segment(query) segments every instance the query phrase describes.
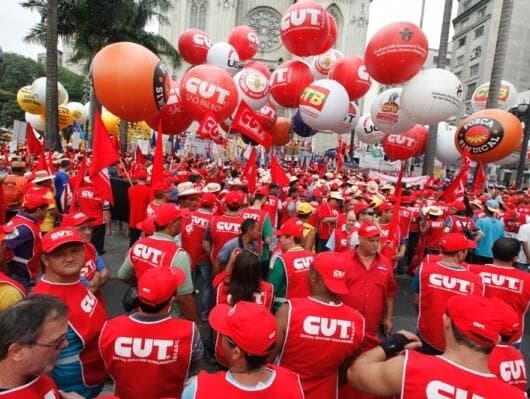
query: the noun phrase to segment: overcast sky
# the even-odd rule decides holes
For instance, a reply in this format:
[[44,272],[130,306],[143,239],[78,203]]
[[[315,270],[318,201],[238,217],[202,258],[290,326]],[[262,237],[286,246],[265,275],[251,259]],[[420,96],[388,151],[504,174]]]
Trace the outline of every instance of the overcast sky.
[[[1,0],[0,35],[0,45],[5,52],[15,52],[36,59],[39,52],[43,52],[44,48],[38,45],[24,43],[23,38],[40,19],[39,14],[23,8],[19,5],[20,0]],[[373,0],[370,9],[370,14],[368,30],[368,37],[372,36],[378,29],[391,22],[400,21],[409,21],[419,24],[420,20],[422,0]],[[428,38],[430,48],[438,48],[440,31],[443,12],[444,0],[426,0],[426,3],[423,28]],[[457,2],[454,0],[453,15],[455,15]]]

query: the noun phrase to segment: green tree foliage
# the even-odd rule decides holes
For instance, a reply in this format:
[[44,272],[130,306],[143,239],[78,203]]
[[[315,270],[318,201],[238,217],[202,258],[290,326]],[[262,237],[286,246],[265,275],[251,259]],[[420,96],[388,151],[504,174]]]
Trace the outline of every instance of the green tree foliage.
[[73,101],[85,103],[88,99],[85,92],[86,79],[82,76],[75,73],[63,67],[59,67],[59,81],[65,88],[69,94],[69,101]]

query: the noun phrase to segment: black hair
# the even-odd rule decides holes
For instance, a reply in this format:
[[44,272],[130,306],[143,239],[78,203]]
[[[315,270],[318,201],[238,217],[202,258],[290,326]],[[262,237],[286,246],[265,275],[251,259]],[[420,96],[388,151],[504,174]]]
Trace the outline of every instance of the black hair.
[[269,185],[269,190],[272,189],[280,189],[280,186],[276,183],[275,182],[271,182]]
[[234,212],[238,211],[241,207],[241,205],[234,205],[226,204],[227,209],[232,212]]
[[192,182],[193,183],[198,183],[196,182],[200,181],[201,177],[200,175],[193,174],[189,176],[188,177],[188,181]]
[[486,354],[490,354],[495,346],[488,347],[490,346],[484,346],[474,342],[469,339],[460,331],[456,326],[453,321],[451,324],[452,332],[454,336],[456,343],[467,347],[475,351]]
[[247,233],[257,225],[258,223],[255,219],[249,218],[248,218],[244,220],[241,225],[241,234],[245,234]]
[[254,201],[259,200],[261,200],[265,198],[266,196],[262,194],[255,194],[254,199]]
[[301,245],[303,243],[303,239],[305,238],[301,237],[293,237],[294,243],[298,245]]
[[[246,353],[245,354],[245,359],[247,363],[248,367],[247,371],[251,371],[256,370],[260,368],[268,362],[269,354],[262,356],[257,356]],[[271,352],[274,348],[276,344],[272,344],[270,348],[268,348],[267,352]]]
[[521,243],[517,239],[509,237],[504,237],[496,240],[492,247],[493,258],[505,262],[509,262],[513,260],[519,253],[521,248]]
[[10,346],[16,343],[28,345],[36,344],[42,332],[44,325],[47,321],[58,319],[63,317],[67,317],[68,309],[64,303],[55,297],[44,295],[31,295],[10,307],[0,312],[0,360],[5,359]]
[[242,251],[237,255],[231,275],[228,289],[231,300],[231,305],[235,305],[237,302],[242,301],[255,302],[254,294],[260,292],[261,286],[261,276],[260,259],[256,254],[250,251]]
[[154,314],[158,313],[168,304],[172,297],[169,298],[169,299],[155,306],[147,304],[143,302],[138,298],[137,302],[138,306],[143,312],[151,314]]

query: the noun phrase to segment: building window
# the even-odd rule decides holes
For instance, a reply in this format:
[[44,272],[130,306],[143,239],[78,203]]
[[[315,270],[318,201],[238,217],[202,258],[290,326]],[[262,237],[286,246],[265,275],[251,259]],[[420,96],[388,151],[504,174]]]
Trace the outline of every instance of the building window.
[[277,49],[281,46],[280,35],[281,15],[274,9],[267,7],[257,7],[250,11],[247,17],[247,25],[254,29],[257,34],[259,39],[260,49],[265,52],[273,51]]
[[486,17],[487,7],[485,6],[483,7],[477,11],[477,18],[480,19]]
[[206,0],[192,0],[189,2],[190,6],[189,23],[189,27],[205,30],[206,26],[207,2]]
[[478,47],[473,48],[471,52],[470,53],[470,60],[472,60],[480,57],[481,55],[481,46],[476,46]]
[[470,7],[471,9],[472,4],[472,0],[465,0],[463,3],[463,10],[465,11],[469,9]]
[[469,18],[466,18],[462,20],[460,24],[461,28],[462,29],[463,29],[467,26],[469,22]]
[[456,57],[456,64],[455,66],[457,67],[463,65],[464,61],[464,55],[463,55]]
[[467,85],[466,100],[470,100],[473,94],[476,89],[477,84],[476,83],[472,83]]
[[475,39],[481,37],[484,33],[484,25],[482,25],[477,28],[476,28],[474,32],[475,32]]
[[470,68],[469,77],[472,78],[478,76],[479,68],[479,63],[470,66]]
[[466,42],[466,36],[464,36],[458,39],[458,46],[459,48],[465,46]]

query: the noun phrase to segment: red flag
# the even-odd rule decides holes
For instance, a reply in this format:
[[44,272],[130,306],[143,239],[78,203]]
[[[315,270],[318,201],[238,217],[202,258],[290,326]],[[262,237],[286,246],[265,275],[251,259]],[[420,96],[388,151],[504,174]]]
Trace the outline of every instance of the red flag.
[[108,201],[113,205],[114,205],[113,193],[110,178],[108,172],[108,168],[103,168],[95,176],[91,176],[90,178],[94,187],[101,194],[102,198]]
[[248,188],[249,192],[253,193],[255,191],[256,187],[257,168],[256,161],[256,151],[255,147],[252,147],[250,155],[245,167],[243,174],[244,179],[248,182]]
[[272,144],[272,137],[270,133],[265,130],[257,118],[253,110],[243,101],[241,101],[234,118],[231,127],[252,140],[268,149]]
[[271,180],[276,183],[281,187],[283,187],[288,186],[289,182],[289,178],[288,177],[283,170],[281,166],[277,160],[274,155],[271,155],[270,166],[271,176]]
[[82,186],[87,169],[86,161],[84,157],[79,164],[75,176],[71,176],[68,181],[71,189],[73,201],[70,207],[70,213],[76,210],[75,202],[76,196],[78,189]]
[[205,140],[215,139],[220,136],[219,127],[217,121],[213,112],[209,111],[204,115],[199,127],[197,130],[197,138]]
[[96,109],[94,117],[94,127],[93,142],[92,157],[89,172],[90,177],[98,175],[101,170],[113,164],[119,160],[119,155],[114,146],[107,130],[101,119],[100,113]]
[[472,191],[477,195],[481,195],[483,193],[486,180],[484,168],[484,165],[481,163],[477,163],[477,169],[476,171],[474,183]]
[[467,181],[467,175],[469,171],[470,167],[470,161],[466,153],[464,153],[461,169],[459,173],[452,182],[440,196],[439,199],[443,199],[448,203],[463,199],[465,193],[465,189]]
[[400,170],[396,184],[395,202],[393,205],[393,216],[389,227],[389,231],[388,235],[389,239],[385,244],[385,246],[382,251],[383,255],[390,259],[397,255],[398,250],[400,245],[401,234],[399,229],[400,215],[400,206],[402,194],[402,189],[403,165]]
[[28,122],[26,125],[26,148],[29,153],[29,155],[36,155],[40,154],[43,149],[43,143],[39,140],[38,140],[30,123]]
[[35,172],[36,171],[41,170],[49,171],[50,168],[49,167],[48,162],[46,157],[46,153],[43,149],[39,154],[37,162],[34,167]]
[[318,170],[318,174],[320,178],[324,178],[323,177],[326,172],[329,159],[328,157],[325,157],[323,161],[319,164]]
[[145,169],[145,165],[146,159],[141,150],[139,146],[137,146],[129,169],[130,173],[134,175],[137,171]]
[[161,125],[160,121],[159,128],[157,133],[156,144],[154,154],[153,165],[151,179],[151,185],[159,182],[163,180],[164,176],[164,170],[163,166],[164,162],[163,157],[163,139]]

